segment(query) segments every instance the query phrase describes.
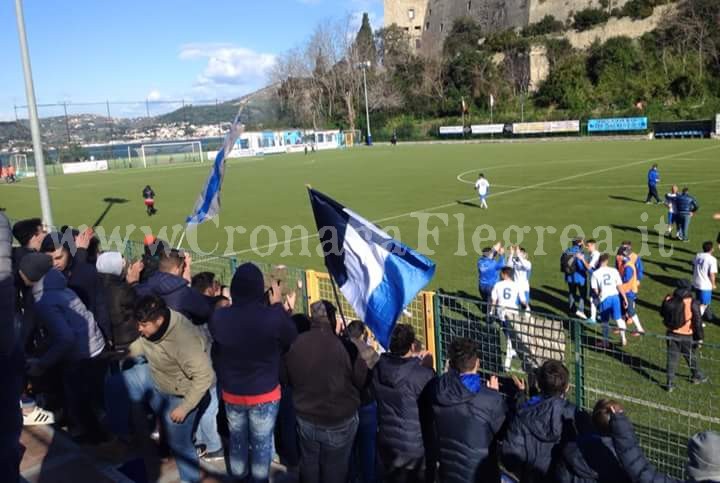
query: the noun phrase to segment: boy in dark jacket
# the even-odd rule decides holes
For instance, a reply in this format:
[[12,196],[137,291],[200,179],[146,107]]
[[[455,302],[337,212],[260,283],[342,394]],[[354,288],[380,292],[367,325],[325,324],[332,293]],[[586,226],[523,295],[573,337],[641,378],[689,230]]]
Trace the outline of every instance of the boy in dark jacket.
[[389,352],[382,354],[373,371],[373,386],[378,406],[378,433],[377,440],[379,456],[385,470],[385,480],[389,482],[425,482],[426,461],[421,424],[421,395],[434,376],[431,359],[428,365],[423,365],[423,361],[412,353],[412,346],[415,339],[415,333],[412,327],[406,324],[397,324],[392,333],[389,346]]
[[622,406],[617,402],[606,399],[602,399],[596,402],[593,412],[592,419],[594,431],[582,434],[576,440],[567,444],[563,449],[561,458],[556,469],[556,481],[560,483],[631,483],[630,479],[623,469],[617,457],[610,433],[609,421],[614,410],[622,410]]
[[144,282],[136,286],[136,291],[139,297],[150,295],[157,295],[163,299],[169,308],[180,313],[197,325],[206,324],[212,314],[213,309],[204,296],[190,287],[191,259],[189,254],[184,254],[177,250],[161,251],[158,263],[158,271]]
[[[682,481],[661,473],[648,461],[639,445],[632,423],[623,411],[617,409],[610,419],[610,430],[617,455],[623,467],[632,481],[638,483],[679,483]],[[688,461],[686,465],[687,483],[695,482],[720,483],[720,433],[708,431],[695,434],[688,442]]]
[[497,390],[497,378],[492,378],[494,388],[490,388],[491,384],[485,382],[478,373],[479,367],[479,358],[476,344],[468,339],[460,338],[453,341],[450,347],[450,370],[434,381],[428,390],[431,403],[436,441],[439,452],[440,480],[445,483],[500,482],[500,476],[497,459],[497,443],[496,438],[506,418],[507,407],[503,397]]
[[295,324],[281,304],[282,297],[277,285],[271,291],[271,304],[266,304],[262,272],[254,264],[246,263],[237,268],[231,286],[233,305],[215,312],[209,325],[213,340],[213,360],[226,409],[230,438],[230,469],[233,476],[242,479],[251,474],[253,481],[267,481],[273,454],[272,436],[277,416],[281,394],[279,377],[282,355],[290,346],[297,336]]
[[12,260],[14,276],[14,283],[17,294],[17,307],[22,310],[23,323],[20,336],[21,345],[24,347],[34,328],[33,310],[34,300],[31,287],[28,287],[19,276],[19,264],[23,257],[30,253],[34,253],[38,252],[47,233],[44,228],[40,218],[34,218],[18,221],[12,227],[12,235],[18,242],[20,246],[12,248]]
[[510,423],[508,431],[501,447],[501,458],[505,467],[519,478],[521,482],[553,482],[552,466],[558,461],[558,451],[562,444],[575,439],[577,433],[576,420],[579,414],[575,405],[565,400],[565,396],[569,388],[569,371],[560,361],[549,360],[539,369],[538,384],[541,394],[532,398],[522,405]]

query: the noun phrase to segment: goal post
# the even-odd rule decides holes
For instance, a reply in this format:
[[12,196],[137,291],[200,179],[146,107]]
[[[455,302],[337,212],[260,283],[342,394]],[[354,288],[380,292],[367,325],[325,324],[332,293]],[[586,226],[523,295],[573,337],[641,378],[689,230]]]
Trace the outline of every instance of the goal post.
[[187,141],[183,142],[154,143],[146,144],[141,144],[139,148],[139,153],[144,167],[171,164],[197,162],[204,163],[204,155],[201,141]]
[[29,173],[28,164],[28,159],[26,154],[19,153],[15,153],[10,156],[9,161],[9,165],[14,167],[18,176],[25,176]]

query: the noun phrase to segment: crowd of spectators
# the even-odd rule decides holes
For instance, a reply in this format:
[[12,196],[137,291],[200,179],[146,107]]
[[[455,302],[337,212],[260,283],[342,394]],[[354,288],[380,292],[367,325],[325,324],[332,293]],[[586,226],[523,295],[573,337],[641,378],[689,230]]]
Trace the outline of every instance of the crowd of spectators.
[[[481,352],[476,342],[459,336],[448,345],[448,366],[439,371],[410,324],[397,323],[386,351],[370,342],[370,334],[363,321],[345,321],[328,300],[311,301],[309,316],[295,312],[296,295],[282,276],[268,277],[250,262],[237,267],[229,288],[223,287],[211,272],[193,273],[191,257],[160,240],[148,240],[142,260],[131,261],[118,252],[100,252],[91,230],[80,233],[67,227],[47,234],[39,219],[22,220],[13,225],[0,213],[0,337],[1,387],[0,471],[5,482],[19,481],[19,435],[23,425],[55,423],[66,428],[78,444],[99,444],[116,440],[143,445],[154,439],[170,448],[182,482],[201,482],[205,465],[225,461],[228,474],[241,481],[268,481],[274,459],[305,483],[354,482],[494,482],[512,476],[523,482],[571,482],[676,481],[652,468],[641,451],[633,427],[619,402],[601,399],[588,414],[565,398],[570,386],[568,369],[559,361],[549,360],[535,371],[532,386],[517,378],[500,378],[481,367]],[[708,431],[693,436],[688,445],[687,481],[720,481],[720,435]]]

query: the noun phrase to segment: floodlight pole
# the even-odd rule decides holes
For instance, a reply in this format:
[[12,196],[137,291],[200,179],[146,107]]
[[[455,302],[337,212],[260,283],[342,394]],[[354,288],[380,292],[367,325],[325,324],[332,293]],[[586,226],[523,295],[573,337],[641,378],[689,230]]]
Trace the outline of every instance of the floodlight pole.
[[360,64],[363,72],[364,92],[366,112],[367,130],[366,143],[368,146],[372,145],[372,138],[370,126],[369,108],[368,97],[367,82],[367,78],[366,73],[371,64],[368,60]]
[[42,218],[43,224],[49,229],[54,228],[50,199],[47,184],[44,159],[42,147],[42,142],[35,95],[26,34],[22,0],[15,0],[16,17],[24,76],[26,96],[36,169],[36,174],[40,199]]

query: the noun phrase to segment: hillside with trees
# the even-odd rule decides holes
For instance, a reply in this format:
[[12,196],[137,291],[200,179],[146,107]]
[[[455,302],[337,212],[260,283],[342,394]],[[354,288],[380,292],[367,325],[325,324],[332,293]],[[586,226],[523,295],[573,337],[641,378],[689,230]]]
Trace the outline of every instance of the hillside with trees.
[[[397,26],[384,27],[373,34],[366,16],[357,35],[348,32],[348,22],[320,24],[308,41],[282,55],[272,78],[279,84],[280,113],[294,125],[355,129],[364,125],[365,112],[360,63],[369,60],[372,65],[368,72],[368,94],[375,138],[387,139],[394,130],[404,139],[423,138],[437,132],[436,126],[447,123],[459,124],[462,99],[469,105],[469,122],[490,122],[489,95],[495,98],[494,119],[500,122],[519,120],[523,111],[525,120],[536,120],[601,116],[645,115],[657,120],[710,118],[720,111],[720,10],[716,0],[687,0],[678,2],[674,15],[666,16],[655,30],[638,38],[614,37],[583,50],[574,49],[562,34],[569,29],[580,31],[592,28],[614,17],[626,17],[637,20],[651,16],[654,9],[670,0],[631,0],[621,9],[611,9],[609,0],[602,8],[576,12],[571,26],[549,17],[524,29],[487,33],[471,18],[461,18],[454,23],[439,55],[419,56],[411,51],[406,33]],[[533,45],[545,46],[550,67],[549,75],[535,92],[528,92],[529,74],[527,58]]]

